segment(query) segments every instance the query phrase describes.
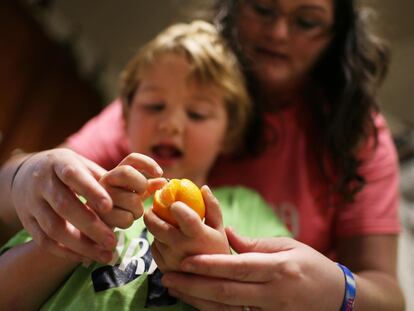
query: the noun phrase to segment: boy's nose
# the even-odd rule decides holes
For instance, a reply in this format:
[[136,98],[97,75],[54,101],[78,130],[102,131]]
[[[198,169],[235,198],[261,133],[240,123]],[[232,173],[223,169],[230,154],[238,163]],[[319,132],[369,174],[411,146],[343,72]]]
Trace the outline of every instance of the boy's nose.
[[158,128],[160,132],[162,132],[166,134],[173,135],[179,134],[182,132],[183,128],[182,120],[181,119],[177,113],[171,113],[167,115],[166,115],[160,120]]

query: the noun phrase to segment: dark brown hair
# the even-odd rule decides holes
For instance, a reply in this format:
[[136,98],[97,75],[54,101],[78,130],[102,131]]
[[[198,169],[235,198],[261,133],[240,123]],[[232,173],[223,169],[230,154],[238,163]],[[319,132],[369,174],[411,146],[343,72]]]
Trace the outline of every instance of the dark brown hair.
[[[342,199],[346,202],[352,201],[357,193],[365,185],[365,179],[357,172],[361,162],[356,156],[358,148],[372,135],[377,139],[377,133],[373,118],[374,114],[378,110],[377,97],[377,91],[387,72],[390,58],[389,50],[386,44],[371,32],[367,24],[368,15],[366,9],[358,8],[355,0],[332,0],[334,5],[333,41],[312,71],[312,89],[306,98],[312,108],[310,112],[317,125],[318,136],[317,141],[322,147],[319,151],[318,159],[324,159],[323,154],[327,154],[335,170],[335,179],[327,170],[321,160],[320,166],[322,174],[328,178],[334,178],[335,192],[339,193]],[[215,2],[214,13],[214,21],[219,30],[229,43],[243,63],[243,57],[236,40],[234,24],[239,4],[242,0],[219,0]],[[261,125],[261,114],[259,105],[255,105],[256,113],[252,129],[246,139],[252,140],[246,144],[253,147],[259,133],[263,132]],[[248,81],[253,80],[247,76]],[[253,93],[252,98],[256,98]]]

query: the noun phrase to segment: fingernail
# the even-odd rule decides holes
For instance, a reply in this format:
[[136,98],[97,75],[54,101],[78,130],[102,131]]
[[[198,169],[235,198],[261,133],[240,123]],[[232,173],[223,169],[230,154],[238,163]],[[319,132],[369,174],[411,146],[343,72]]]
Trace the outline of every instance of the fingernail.
[[113,234],[108,234],[106,237],[105,244],[105,248],[113,249],[111,248],[115,247],[116,242],[115,238]]
[[202,191],[203,190],[208,194],[206,195],[210,195],[211,197],[212,193],[210,187],[207,185],[203,185],[202,187]]
[[104,263],[109,263],[107,262],[111,261],[112,257],[112,252],[105,251],[101,251],[103,252],[100,252],[99,257],[100,261]]
[[157,166],[156,169],[156,173],[160,176],[162,176],[163,175],[163,171],[161,167]]
[[162,284],[166,287],[168,287],[172,285],[172,283],[171,279],[167,276],[164,275],[162,279]]
[[90,265],[92,261],[90,260],[92,259],[87,258],[83,258],[82,261],[82,265],[83,267],[88,268]]
[[186,262],[184,262],[181,266],[183,270],[183,271],[188,272],[192,272],[194,271],[194,267],[193,264]]
[[168,291],[169,294],[174,297],[179,298],[180,298],[180,296],[179,292],[175,290],[170,288]]
[[109,207],[111,203],[110,202],[107,198],[102,198],[98,204],[98,206],[101,210],[105,210]]

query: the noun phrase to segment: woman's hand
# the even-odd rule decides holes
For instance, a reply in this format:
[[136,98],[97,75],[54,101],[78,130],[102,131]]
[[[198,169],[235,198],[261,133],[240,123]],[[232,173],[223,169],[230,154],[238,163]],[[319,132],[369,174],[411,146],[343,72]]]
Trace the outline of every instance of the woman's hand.
[[[110,260],[112,255],[111,251],[116,243],[115,237],[111,229],[100,218],[96,212],[102,214],[110,211],[113,205],[111,197],[105,189],[98,181],[106,172],[103,168],[72,151],[64,148],[58,148],[34,154],[23,163],[16,175],[13,184],[11,194],[14,207],[19,218],[25,228],[32,236],[35,242],[47,250],[58,256],[74,260],[79,260],[86,257],[101,262],[106,262]],[[148,158],[140,164],[139,169],[150,176],[159,176],[163,173],[153,159]],[[87,204],[82,204],[76,194],[87,199]]]
[[316,310],[320,311],[329,310],[339,310],[344,296],[344,277],[339,267],[332,261],[306,245],[289,238],[265,238],[252,240],[238,236],[231,230],[227,228],[227,235],[232,246],[239,254],[235,255],[198,255],[187,258],[181,263],[181,268],[185,273],[170,272],[165,274],[162,281],[172,295],[177,297],[201,310],[241,310],[241,306],[249,306],[251,310]]
[[219,203],[207,186],[203,186],[201,190],[206,207],[206,214],[205,223],[203,223],[198,215],[192,209],[182,202],[175,202],[171,207],[171,211],[178,223],[178,228],[173,226],[159,218],[151,209],[146,212],[144,216],[144,220],[148,229],[154,236],[154,241],[151,247],[153,257],[161,271],[176,271],[180,269],[180,265],[183,259],[189,256],[197,254],[229,254],[230,250],[227,238],[224,230]]

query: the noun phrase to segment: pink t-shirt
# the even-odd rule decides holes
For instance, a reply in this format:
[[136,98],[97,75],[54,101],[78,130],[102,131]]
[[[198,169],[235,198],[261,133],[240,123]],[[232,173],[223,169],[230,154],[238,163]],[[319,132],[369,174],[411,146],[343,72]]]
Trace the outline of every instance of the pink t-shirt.
[[76,151],[80,154],[94,161],[107,170],[114,168],[124,157],[130,153],[130,147],[125,132],[125,124],[123,116],[121,101],[116,100],[105,108],[102,112],[90,120],[76,133],[72,135],[66,140],[65,145]]
[[[255,189],[261,194],[290,229],[296,238],[328,256],[334,254],[336,237],[372,234],[394,234],[399,232],[400,227],[398,213],[399,196],[398,185],[398,163],[395,148],[384,118],[379,114],[374,117],[379,134],[378,145],[376,149],[366,146],[359,155],[365,160],[359,172],[365,177],[366,184],[362,191],[358,194],[354,203],[341,208],[333,207],[333,201],[321,196],[327,185],[321,178],[314,160],[311,155],[310,149],[314,148],[306,137],[306,132],[301,123],[300,111],[296,106],[285,110],[277,115],[268,116],[268,120],[277,133],[277,143],[272,144],[260,157],[237,161],[221,158],[212,170],[209,182],[210,186],[231,185],[241,185]],[[130,152],[125,134],[121,103],[116,101],[104,109],[102,113],[90,121],[77,133],[68,138],[66,145],[108,169],[114,167]]]

